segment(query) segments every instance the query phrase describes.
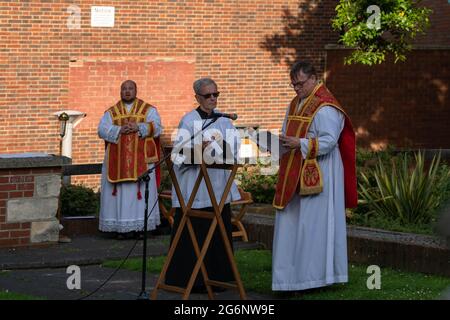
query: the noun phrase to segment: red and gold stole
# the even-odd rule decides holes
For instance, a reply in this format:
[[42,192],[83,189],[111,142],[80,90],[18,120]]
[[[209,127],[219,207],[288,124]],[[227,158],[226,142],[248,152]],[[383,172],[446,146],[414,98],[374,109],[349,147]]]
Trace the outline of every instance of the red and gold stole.
[[[129,181],[136,181],[138,177],[147,171],[147,164],[156,162],[159,160],[157,142],[153,136],[155,131],[154,122],[147,123],[149,133],[147,137],[143,139],[139,137],[139,133],[121,134],[117,144],[107,143],[107,151],[108,159],[107,163],[108,181],[114,183]],[[107,110],[111,115],[114,125],[121,126],[131,122],[140,123],[145,123],[147,114],[154,107],[139,99],[135,99],[134,103],[129,113],[121,100],[114,106]]]
[[[350,120],[338,102],[325,86],[320,82],[305,102],[299,114],[296,113],[299,102],[299,98],[295,96],[290,105],[286,126],[286,135],[301,138],[305,138],[314,117],[321,107],[326,105],[334,107],[342,112],[345,116],[345,124],[339,139],[339,146],[344,167],[345,201],[347,207],[355,207],[357,203],[356,180],[355,141],[355,135]],[[280,161],[279,175],[273,202],[273,206],[278,209],[283,209],[291,199],[296,191],[303,196],[321,193],[323,189],[323,183],[321,171],[317,161],[319,146],[317,138],[309,138],[308,154],[303,162],[301,151],[298,149],[294,149],[284,154]]]

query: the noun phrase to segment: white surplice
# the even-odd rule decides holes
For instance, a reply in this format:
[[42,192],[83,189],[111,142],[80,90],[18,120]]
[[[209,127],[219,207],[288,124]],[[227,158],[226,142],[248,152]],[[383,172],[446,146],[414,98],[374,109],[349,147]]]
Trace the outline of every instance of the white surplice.
[[[343,166],[338,144],[339,137],[344,126],[344,115],[336,109],[330,106],[324,106],[316,114],[307,134],[307,138],[319,138],[319,154],[317,158],[323,176],[323,190],[320,194],[308,196],[301,196],[295,194],[284,210],[277,210],[276,214],[273,251],[272,290],[277,291],[301,290],[325,286],[335,283],[348,282],[348,272],[346,232],[344,189],[344,175]],[[301,139],[301,150],[303,158],[308,154],[308,139]],[[285,134],[286,119],[282,129]]]
[[[99,230],[106,232],[118,232],[123,233],[133,231],[142,231],[144,227],[145,203],[145,182],[140,183],[142,198],[139,200],[137,196],[138,190],[138,183],[134,182],[125,182],[116,184],[117,193],[113,197],[114,184],[110,183],[107,178],[107,155],[106,151],[102,168],[101,189],[101,204],[99,222]],[[150,174],[149,189],[149,205],[148,209],[149,215],[147,230],[154,230],[160,223],[160,215],[157,196],[156,176],[154,171]],[[119,136],[120,126],[113,125],[112,119],[110,113],[106,112],[101,119],[98,129],[98,133],[100,138],[111,143],[117,143]],[[155,137],[160,135],[162,131],[160,116],[155,108],[151,108],[147,114],[146,122],[154,122]],[[148,125],[139,122],[139,134],[142,139],[148,135]],[[124,104],[128,112],[132,109],[133,104]],[[149,164],[149,169],[155,165]]]
[[[218,118],[216,122],[206,128],[203,136],[211,136],[208,133],[219,131],[224,139],[230,146],[234,157],[236,157],[240,143],[239,134],[229,118]],[[185,203],[187,203],[193,189],[200,170],[199,165],[191,166],[182,165],[174,165],[174,169]],[[211,121],[210,119],[202,119],[197,111],[193,110],[185,115],[180,122],[178,134],[175,141],[187,141],[195,132],[199,132],[203,125]],[[214,191],[217,203],[219,203],[224,191],[226,183],[230,175],[231,170],[215,169],[207,169]],[[212,207],[211,201],[203,178],[191,208],[199,208]],[[240,199],[240,194],[235,183],[233,182],[230,192],[227,197],[225,204]],[[172,207],[181,207],[174,188],[172,186]],[[179,131],[184,129],[184,135]],[[202,134],[199,134],[200,143]]]

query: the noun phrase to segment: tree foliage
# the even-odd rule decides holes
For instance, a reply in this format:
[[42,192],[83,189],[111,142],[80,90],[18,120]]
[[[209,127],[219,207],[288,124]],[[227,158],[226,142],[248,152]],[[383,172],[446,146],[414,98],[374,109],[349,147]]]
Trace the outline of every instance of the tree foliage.
[[395,62],[406,60],[406,52],[412,49],[411,42],[416,36],[423,33],[429,26],[429,16],[433,10],[428,8],[419,6],[420,0],[416,1],[412,0],[341,0],[336,8],[337,15],[332,21],[333,28],[341,33],[340,42],[346,46],[356,49],[345,60],[346,64],[358,63],[368,65],[379,64],[383,62],[388,54],[393,54],[395,58]]

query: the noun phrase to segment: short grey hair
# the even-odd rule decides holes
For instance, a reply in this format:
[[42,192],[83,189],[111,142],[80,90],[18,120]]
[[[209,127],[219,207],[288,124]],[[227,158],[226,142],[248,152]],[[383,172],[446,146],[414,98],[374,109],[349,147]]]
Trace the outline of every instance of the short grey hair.
[[202,87],[207,85],[214,84],[217,88],[217,85],[214,80],[210,79],[212,78],[208,78],[204,77],[206,78],[201,78],[197,80],[193,83],[193,87],[194,91],[196,94],[200,94],[200,91]]

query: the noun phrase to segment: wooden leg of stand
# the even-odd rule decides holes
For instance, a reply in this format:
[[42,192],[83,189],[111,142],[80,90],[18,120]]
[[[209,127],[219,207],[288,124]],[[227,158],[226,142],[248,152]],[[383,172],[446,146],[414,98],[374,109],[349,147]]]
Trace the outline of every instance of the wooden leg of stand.
[[[188,213],[192,205],[201,182],[203,175],[199,173],[187,205],[185,203],[175,174],[173,170],[173,163],[169,162],[168,164],[169,170],[179,202],[183,212],[183,215],[170,248],[165,262],[163,268],[157,281],[157,283],[152,293],[152,299],[156,299],[159,286],[163,284],[168,267],[170,264],[184,228],[187,223],[188,228],[195,252],[198,258],[200,255],[200,266],[202,270],[202,274],[205,280],[205,285],[207,285],[208,295],[212,300],[213,296],[212,290],[208,283],[208,278],[206,268],[203,263],[203,259],[206,253],[203,253],[203,258],[198,246],[195,233],[189,218]],[[195,276],[192,274],[189,282],[183,293],[183,299],[188,299],[198,273],[198,267]]]
[[216,217],[217,222],[225,247],[226,253],[228,257],[238,288],[241,299],[246,299],[246,295],[238,269],[236,264],[231,246],[222,218],[221,214],[227,197],[230,191],[233,181],[235,175],[237,171],[237,167],[235,166],[232,171],[226,184],[224,192],[219,205],[217,204],[211,182],[208,175],[206,167],[202,163],[201,168],[203,173],[208,192],[213,206]]
[[[208,247],[204,251],[203,248],[206,246],[203,246],[201,251],[200,250],[193,227],[191,223],[190,219],[188,219],[188,228],[192,241],[195,253],[197,258],[197,262],[195,265],[188,283],[187,290],[184,295],[183,300],[188,298],[197,277],[199,271],[197,266],[200,265],[200,267],[205,285],[207,289],[209,299],[214,299],[214,295],[211,287],[209,284],[209,279],[204,262],[204,256],[205,258]],[[204,243],[207,241],[209,233],[208,232],[207,238]]]

